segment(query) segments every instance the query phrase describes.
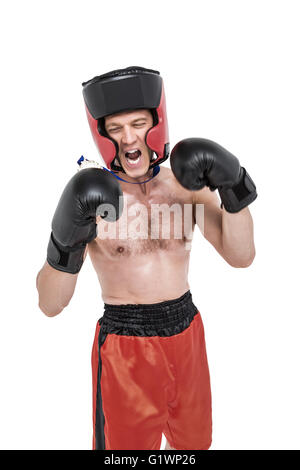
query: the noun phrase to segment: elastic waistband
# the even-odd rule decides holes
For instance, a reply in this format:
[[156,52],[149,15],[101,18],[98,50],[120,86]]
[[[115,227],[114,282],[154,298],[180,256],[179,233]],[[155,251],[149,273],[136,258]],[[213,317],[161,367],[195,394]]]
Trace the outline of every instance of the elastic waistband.
[[192,301],[192,297],[189,291],[179,298],[154,304],[118,305],[104,304],[104,315],[99,321],[103,333],[110,333],[129,336],[171,336],[179,333],[185,330],[190,324],[198,311]]

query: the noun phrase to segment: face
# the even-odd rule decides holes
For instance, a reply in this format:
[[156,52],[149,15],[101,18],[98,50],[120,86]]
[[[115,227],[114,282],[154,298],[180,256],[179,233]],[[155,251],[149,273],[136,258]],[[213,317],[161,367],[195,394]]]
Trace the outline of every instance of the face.
[[146,133],[153,125],[153,120],[151,112],[145,109],[146,110],[136,110],[112,115],[105,118],[105,125],[106,131],[111,138],[118,143],[119,151],[119,157],[122,167],[126,173],[128,175],[133,178],[137,178],[146,174],[149,168],[152,152],[147,146],[145,141]]

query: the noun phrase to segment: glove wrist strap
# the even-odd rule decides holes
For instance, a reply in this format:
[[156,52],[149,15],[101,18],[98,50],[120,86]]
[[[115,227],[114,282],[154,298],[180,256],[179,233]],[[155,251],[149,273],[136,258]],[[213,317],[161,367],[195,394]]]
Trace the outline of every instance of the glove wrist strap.
[[65,247],[59,244],[55,239],[52,232],[50,238],[48,245],[47,254],[47,262],[55,269],[65,272],[73,274],[77,274],[80,270],[83,263],[83,258],[85,250],[86,244],[81,244],[74,247]]
[[255,200],[257,196],[256,187],[253,181],[245,169],[246,168],[241,168],[241,177],[238,183],[232,187],[228,188],[218,188],[219,192],[222,203],[221,208],[223,205],[227,212],[234,213],[238,212],[247,206]]

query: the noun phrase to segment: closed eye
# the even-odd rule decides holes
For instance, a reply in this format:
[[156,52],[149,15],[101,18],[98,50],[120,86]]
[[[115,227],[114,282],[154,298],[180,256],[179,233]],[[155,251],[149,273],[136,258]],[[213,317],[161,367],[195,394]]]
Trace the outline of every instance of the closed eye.
[[108,132],[115,132],[120,131],[120,128],[112,128],[108,129]]

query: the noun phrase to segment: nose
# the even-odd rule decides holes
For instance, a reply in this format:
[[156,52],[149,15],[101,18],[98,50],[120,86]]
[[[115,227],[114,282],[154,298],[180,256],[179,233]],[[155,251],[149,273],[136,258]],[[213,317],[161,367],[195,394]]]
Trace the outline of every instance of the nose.
[[130,126],[124,126],[121,139],[122,143],[128,145],[132,145],[136,140],[136,135],[134,129]]

